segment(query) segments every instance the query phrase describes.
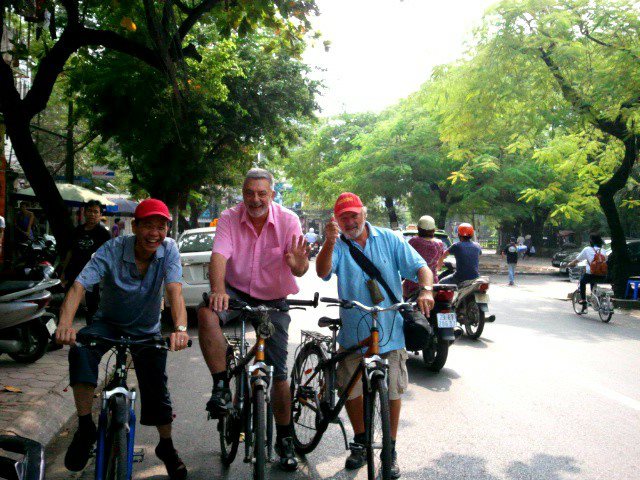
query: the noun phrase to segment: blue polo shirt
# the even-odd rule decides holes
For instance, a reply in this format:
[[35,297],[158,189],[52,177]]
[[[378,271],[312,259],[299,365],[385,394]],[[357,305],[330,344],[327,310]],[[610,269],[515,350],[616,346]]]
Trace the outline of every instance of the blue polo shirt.
[[[409,245],[388,229],[375,227],[366,222],[369,233],[364,249],[355,242],[351,242],[366,255],[378,269],[387,283],[399,300],[402,300],[401,277],[418,282],[417,273],[420,268],[427,265],[423,258]],[[332,259],[332,272],[323,280],[328,281],[334,273],[338,278],[338,294],[341,299],[358,301],[369,306],[374,306],[366,283],[369,277],[358,265],[350,254],[348,245],[339,238],[334,247]],[[343,324],[338,336],[338,343],[345,348],[350,348],[370,335],[371,316],[355,308],[345,309],[340,308],[340,314]],[[380,337],[380,352],[384,353],[405,347],[402,316],[396,312],[382,312],[378,318]],[[389,306],[393,303],[381,285],[380,290],[386,299],[378,306]]]
[[100,292],[101,296],[98,310],[94,318],[94,322],[103,322],[117,327],[127,334],[135,336],[153,334],[160,332],[160,311],[164,284],[180,282],[182,277],[182,268],[178,249],[174,239],[166,238],[157,250],[144,277],[141,276],[135,262],[135,235],[117,237],[108,241],[99,248],[76,279],[87,291],[92,291],[94,286],[102,281]]

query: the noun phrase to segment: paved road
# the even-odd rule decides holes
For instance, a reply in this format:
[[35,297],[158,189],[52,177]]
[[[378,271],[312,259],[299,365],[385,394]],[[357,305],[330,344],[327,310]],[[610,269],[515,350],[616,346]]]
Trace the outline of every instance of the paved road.
[[[564,299],[573,286],[554,277],[520,277],[518,287],[507,287],[505,277],[496,277],[490,291],[496,323],[488,325],[481,341],[459,340],[450,352],[449,362],[438,375],[424,371],[418,356],[409,360],[411,385],[404,404],[398,444],[399,460],[405,479],[640,479],[637,461],[640,456],[640,320],[616,314],[610,324],[602,324],[595,315],[577,317]],[[175,442],[190,470],[189,479],[250,478],[249,466],[237,462],[226,472],[220,465],[214,423],[205,421],[204,408],[212,384],[197,347],[186,353],[172,355],[169,373],[177,417],[175,425]],[[343,471],[345,454],[338,428],[332,426],[316,451],[309,455],[297,474],[284,474],[273,467],[271,479],[366,479],[366,468],[356,473]],[[135,479],[165,479],[153,451],[157,439],[153,429],[141,428],[137,441],[148,453],[146,460],[135,467]],[[299,330],[314,328],[315,319],[327,312],[316,311],[296,312],[290,335],[290,358],[299,342]],[[60,455],[69,439],[65,437],[49,452],[52,462],[47,476],[51,479],[71,478],[60,466]],[[309,276],[303,280],[302,296],[318,291],[326,295],[335,295],[335,286]],[[93,478],[88,472],[80,478]]]

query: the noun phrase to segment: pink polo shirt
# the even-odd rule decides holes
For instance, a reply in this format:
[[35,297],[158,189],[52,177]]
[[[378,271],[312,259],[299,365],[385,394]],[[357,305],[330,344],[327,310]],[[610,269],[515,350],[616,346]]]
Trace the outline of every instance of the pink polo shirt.
[[286,297],[299,291],[295,278],[285,260],[285,254],[290,247],[293,234],[297,237],[302,234],[300,222],[296,214],[276,203],[271,203],[268,218],[259,236],[248,217],[244,204],[240,203],[236,207],[223,211],[218,221],[212,253],[219,253],[227,259],[225,280],[229,285],[257,299],[270,300]]

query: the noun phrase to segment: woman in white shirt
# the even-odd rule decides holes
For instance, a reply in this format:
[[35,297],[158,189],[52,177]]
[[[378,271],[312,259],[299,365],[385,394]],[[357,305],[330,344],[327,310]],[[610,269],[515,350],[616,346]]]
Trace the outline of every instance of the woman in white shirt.
[[576,259],[569,263],[570,268],[574,266],[582,260],[587,260],[586,271],[581,277],[579,285],[582,308],[585,312],[587,308],[586,303],[586,284],[589,283],[592,289],[596,283],[605,281],[606,276],[600,275],[595,275],[591,273],[591,265],[596,255],[596,253],[602,251],[604,256],[603,245],[603,241],[601,235],[597,234],[590,234],[590,246],[583,249],[576,258]]

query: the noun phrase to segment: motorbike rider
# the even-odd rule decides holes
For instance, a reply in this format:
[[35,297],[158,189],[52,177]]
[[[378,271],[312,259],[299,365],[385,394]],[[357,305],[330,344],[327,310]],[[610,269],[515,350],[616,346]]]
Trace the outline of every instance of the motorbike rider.
[[[420,309],[427,318],[434,305],[432,290],[433,276],[426,263],[414,249],[388,229],[375,227],[366,221],[366,210],[358,196],[346,191],[338,197],[334,207],[334,218],[326,226],[324,243],[316,261],[316,271],[318,276],[327,282],[334,273],[338,278],[338,293],[340,298],[359,301],[365,304],[372,304],[372,293],[369,287],[371,281],[350,254],[349,247],[340,237],[340,230],[344,233],[345,239],[361,250],[378,268],[386,281],[399,299],[401,292],[401,276],[419,281],[420,291],[417,301]],[[377,317],[382,332],[386,332],[385,338],[381,338],[380,353],[389,363],[389,393],[391,417],[391,435],[393,447],[392,479],[400,477],[395,445],[401,407],[401,396],[407,387],[408,377],[406,366],[407,355],[401,317],[395,312],[383,312]],[[350,394],[345,406],[354,431],[354,440],[350,445],[350,454],[345,463],[345,469],[358,469],[366,463],[365,440],[365,429],[363,417],[363,395],[361,382],[357,382]],[[343,324],[337,340],[342,348],[349,348],[370,335],[369,326],[355,310],[341,309],[340,314]],[[361,354],[355,353],[338,364],[337,380],[340,388],[344,389],[361,360]],[[384,298],[379,306],[388,306],[393,303],[381,286],[379,292]]]
[[[229,299],[240,299],[251,304],[274,304],[299,291],[295,277],[302,277],[309,268],[306,245],[299,220],[296,214],[274,202],[273,177],[266,169],[254,168],[247,172],[242,190],[243,202],[221,214],[217,227],[209,268],[210,290],[208,307],[202,302],[198,308],[199,339],[202,352],[213,379],[212,395],[206,407],[213,419],[223,414],[230,394],[226,376],[226,342],[220,326],[239,316],[240,312],[228,310]],[[291,425],[291,397],[287,374],[288,329],[291,318],[287,312],[276,311],[268,313],[276,331],[266,340],[266,363],[274,367],[272,391],[276,433],[275,451],[280,457],[279,466],[286,471],[295,471],[298,465],[294,449]]]
[[[70,383],[73,390],[80,425],[65,455],[65,465],[68,470],[79,471],[85,467],[97,437],[96,427],[91,416],[94,390],[97,383],[99,364],[107,349],[103,347],[75,346],[76,332],[72,322],[83,294],[102,281],[102,298],[93,324],[82,329],[79,333],[114,338],[129,336],[139,339],[158,337],[160,333],[160,309],[164,284],[170,303],[175,330],[170,337],[171,351],[186,349],[188,341],[186,312],[182,291],[182,270],[178,248],[174,240],[166,237],[171,216],[166,205],[158,199],[145,199],[135,208],[133,225],[134,236],[123,236],[110,240],[100,247],[75,280],[62,305],[56,339],[57,343],[72,345],[69,354]],[[143,347],[132,351],[141,399],[141,425],[156,425],[160,439],[154,453],[164,462],[170,480],[183,480],[187,475],[187,470],[174,447],[171,436],[173,416],[172,406],[167,384],[166,366],[167,350]]]
[[600,234],[590,234],[590,246],[584,248],[573,261],[568,264],[569,267],[573,267],[583,260],[587,261],[585,273],[583,273],[580,279],[579,286],[582,308],[583,312],[587,310],[586,297],[586,284],[589,283],[592,289],[595,283],[597,283],[606,281],[606,275],[594,275],[591,271],[591,264],[594,260],[596,253],[601,252],[604,243]]
[[452,274],[440,279],[440,284],[458,284],[467,280],[473,280],[479,277],[479,258],[482,253],[480,245],[472,240],[474,235],[474,229],[472,225],[468,223],[461,223],[457,229],[459,241],[455,243],[444,252],[442,256],[443,261],[449,254],[453,254],[456,260],[456,271]]
[[[77,277],[96,251],[106,242],[111,239],[110,232],[99,223],[102,212],[102,204],[96,200],[90,200],[86,205],[84,209],[85,223],[77,226],[74,230],[71,247],[61,265],[62,273],[60,277],[61,282],[65,288],[65,292],[69,291]],[[87,325],[91,324],[99,303],[99,285],[95,285],[93,291],[86,291],[85,296],[87,312],[86,321]]]
[[[438,283],[438,271],[442,268],[443,260],[442,256],[445,250],[443,242],[435,237],[436,224],[432,216],[424,215],[419,220],[417,226],[418,232],[418,236],[411,238],[408,242],[423,258],[432,272],[434,279],[434,283]],[[403,292],[404,298],[409,298],[419,290],[419,285],[409,280],[403,281]]]

